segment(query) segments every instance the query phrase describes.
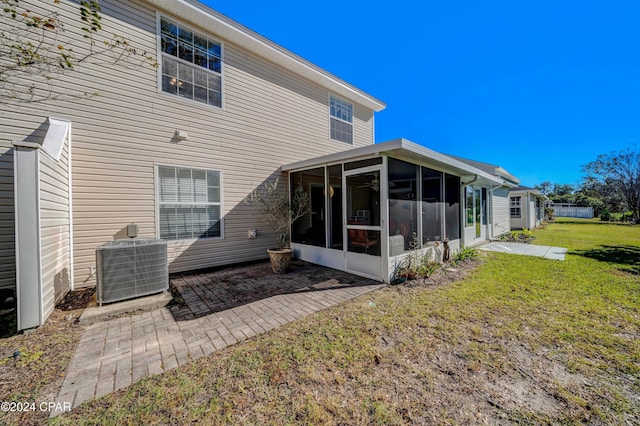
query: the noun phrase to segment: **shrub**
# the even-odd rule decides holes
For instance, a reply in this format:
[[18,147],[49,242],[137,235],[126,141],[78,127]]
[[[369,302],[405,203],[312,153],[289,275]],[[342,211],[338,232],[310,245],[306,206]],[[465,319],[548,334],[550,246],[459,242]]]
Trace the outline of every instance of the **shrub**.
[[554,220],[554,209],[550,207],[546,207],[544,209],[544,213],[547,221],[552,221]]
[[430,256],[426,255],[422,259],[421,264],[417,271],[419,275],[425,278],[429,278],[433,273],[441,267],[439,263],[431,261]]
[[506,242],[512,242],[531,243],[535,238],[531,230],[525,228],[520,231],[512,231],[508,233],[501,236],[499,240]]
[[470,247],[465,247],[454,254],[453,258],[451,263],[454,265],[461,262],[474,259],[479,256],[479,252],[477,249]]
[[606,209],[605,209],[601,212],[600,216],[600,220],[603,221],[610,221],[612,220],[612,216],[610,211]]

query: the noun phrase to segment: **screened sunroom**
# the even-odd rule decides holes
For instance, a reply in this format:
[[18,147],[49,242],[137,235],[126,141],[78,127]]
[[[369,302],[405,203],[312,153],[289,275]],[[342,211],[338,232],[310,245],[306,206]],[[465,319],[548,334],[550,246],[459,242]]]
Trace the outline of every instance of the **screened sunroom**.
[[414,248],[430,255],[436,261],[441,260],[443,243],[446,239],[452,251],[488,239],[491,235],[492,213],[491,192],[504,184],[500,178],[463,162],[403,139],[350,150],[284,166],[282,170],[289,173],[290,188],[301,186],[310,194],[310,209],[307,215],[292,224],[291,238],[295,256],[299,259],[387,282],[394,279],[397,268]]

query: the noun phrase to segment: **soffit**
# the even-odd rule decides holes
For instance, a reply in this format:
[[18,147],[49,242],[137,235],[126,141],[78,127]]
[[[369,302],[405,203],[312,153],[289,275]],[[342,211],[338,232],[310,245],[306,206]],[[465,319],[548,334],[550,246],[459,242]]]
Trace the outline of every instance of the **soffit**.
[[191,0],[145,0],[161,9],[205,30],[268,60],[284,67],[326,88],[333,93],[377,112],[381,111],[386,107],[385,103],[344,81],[268,39],[199,2]]

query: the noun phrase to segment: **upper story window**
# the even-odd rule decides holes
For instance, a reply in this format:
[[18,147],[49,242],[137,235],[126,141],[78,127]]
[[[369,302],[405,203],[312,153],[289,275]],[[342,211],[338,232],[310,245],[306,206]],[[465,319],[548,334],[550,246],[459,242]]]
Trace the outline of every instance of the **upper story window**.
[[222,107],[222,51],[221,44],[203,35],[193,31],[165,17],[160,17],[161,58],[162,91],[218,107]]
[[510,197],[510,217],[513,218],[521,218],[521,197],[519,196],[513,196],[515,197]]
[[352,104],[330,95],[329,103],[330,105],[330,125],[331,139],[351,144],[353,144],[353,104]]

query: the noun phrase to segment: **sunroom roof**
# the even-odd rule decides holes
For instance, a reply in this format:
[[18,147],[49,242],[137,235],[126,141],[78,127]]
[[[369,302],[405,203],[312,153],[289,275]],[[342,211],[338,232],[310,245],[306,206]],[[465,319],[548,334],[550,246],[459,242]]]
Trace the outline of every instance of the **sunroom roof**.
[[452,174],[460,176],[472,175],[466,181],[477,180],[495,184],[507,184],[504,180],[462,161],[401,138],[394,140],[326,155],[285,165],[280,168],[284,171],[290,171],[310,168],[328,164],[356,160],[360,158],[375,155],[385,155],[433,168]]

